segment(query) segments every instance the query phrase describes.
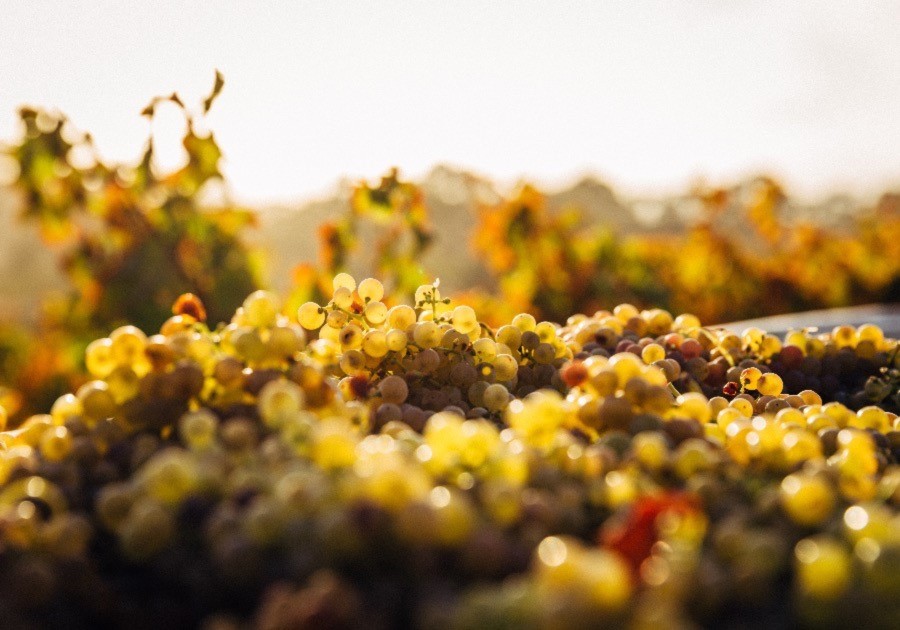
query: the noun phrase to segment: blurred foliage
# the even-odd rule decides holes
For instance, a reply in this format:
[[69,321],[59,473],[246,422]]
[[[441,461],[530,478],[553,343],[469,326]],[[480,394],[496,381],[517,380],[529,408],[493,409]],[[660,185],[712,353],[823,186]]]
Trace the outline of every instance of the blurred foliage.
[[[45,408],[60,391],[68,391],[84,345],[120,324],[131,323],[146,331],[156,331],[170,314],[171,303],[183,292],[198,294],[210,312],[210,319],[215,322],[228,317],[249,293],[260,286],[261,256],[246,243],[245,232],[257,224],[254,212],[234,207],[203,208],[201,199],[207,185],[224,183],[219,167],[221,152],[213,135],[197,132],[198,121],[176,94],[151,101],[141,114],[152,121],[161,102],[173,102],[184,116],[187,128],[182,142],[186,157],[184,166],[160,177],[153,167],[154,144],[151,136],[137,165],[106,164],[99,158],[89,135],[75,132],[65,116],[31,108],[22,108],[19,113],[24,134],[20,141],[6,151],[20,166],[14,189],[21,199],[22,220],[38,224],[43,241],[57,254],[59,267],[73,288],[63,299],[45,298],[38,331],[30,336],[12,326],[0,331],[0,379],[22,395],[17,404]],[[206,115],[223,85],[222,76],[217,73],[213,90],[203,103],[202,115]]]
[[371,274],[382,280],[392,291],[395,297],[386,299],[390,304],[412,295],[417,287],[432,278],[423,271],[421,259],[433,238],[423,192],[414,184],[400,180],[396,169],[392,169],[375,187],[363,182],[354,188],[347,213],[336,222],[325,222],[318,227],[319,249],[319,265],[302,264],[294,269],[293,288],[288,300],[288,311],[294,310],[305,301],[328,302],[332,293],[331,281],[335,274],[347,270],[351,251],[359,247],[361,223],[367,222],[377,231],[372,255],[368,262]]
[[[551,211],[545,195],[526,183],[496,205],[477,208],[468,252],[482,262],[493,290],[470,288],[459,301],[475,306],[494,325],[526,310],[543,319],[561,322],[572,313],[589,313],[623,302],[696,314],[706,324],[801,310],[897,300],[900,289],[900,197],[887,194],[873,212],[859,214],[851,231],[785,221],[786,193],[775,180],[760,177],[748,195],[714,187],[693,191],[689,197],[703,209],[698,219],[682,233],[617,235],[602,225],[586,225],[578,210]],[[214,323],[229,315],[261,283],[262,259],[244,240],[257,215],[236,207],[203,208],[202,197],[208,184],[222,184],[219,147],[213,136],[196,131],[224,86],[219,74],[196,118],[176,94],[152,100],[142,114],[152,120],[160,103],[173,103],[185,117],[187,129],[182,142],[187,158],[184,167],[163,176],[154,171],[152,137],[136,166],[105,164],[98,156],[89,135],[75,133],[65,117],[26,107],[19,111],[25,136],[7,151],[20,167],[15,187],[22,199],[22,219],[37,224],[74,290],[63,300],[46,299],[38,331],[29,331],[7,323],[0,330],[0,403],[21,413],[47,409],[56,394],[77,384],[83,346],[126,321],[148,332],[158,330],[176,296],[189,291],[201,297]],[[409,301],[414,290],[441,269],[423,269],[422,258],[441,230],[433,228],[422,189],[391,171],[376,184],[360,183],[353,191],[346,212],[338,220],[318,226],[319,262],[295,267],[288,312],[307,301],[326,302],[331,294],[331,277],[347,269],[351,254],[363,248],[370,274],[385,282],[387,304]],[[723,219],[739,220],[741,230],[725,229]],[[364,240],[363,233],[374,234],[374,245]]]
[[[590,313],[626,301],[642,308],[663,308],[674,313],[692,312],[704,322],[715,323],[791,312],[881,302],[896,302],[900,296],[900,198],[886,194],[873,212],[859,212],[848,231],[785,219],[787,195],[777,181],[762,176],[740,195],[722,188],[694,190],[690,198],[703,209],[698,217],[683,233],[616,235],[604,225],[586,225],[578,208],[552,213],[544,193],[526,183],[498,204],[478,208],[470,239],[471,253],[484,264],[492,290],[472,287],[458,296],[459,301],[473,305],[492,324],[503,322],[520,312],[530,312],[543,319],[562,322],[573,313]],[[359,223],[366,219],[382,228],[368,272],[384,281],[390,292],[387,303],[408,302],[414,288],[440,269],[423,269],[421,259],[432,240],[441,237],[439,228],[433,234],[423,192],[413,184],[399,181],[394,169],[376,187],[363,182],[353,191],[346,215],[337,222],[320,225],[319,266],[304,264],[296,267],[291,307],[308,300],[327,302],[332,275],[347,270],[351,252],[360,247]],[[727,213],[742,227],[737,233],[721,221]]]
[[[500,295],[470,292],[469,299],[491,312],[491,306],[503,318],[520,311],[529,311],[543,318],[561,322],[571,313],[589,313],[625,301],[641,307],[660,307],[675,313],[691,312],[708,324],[789,312],[897,300],[900,283],[900,214],[896,197],[886,195],[874,213],[860,213],[851,232],[823,228],[809,223],[787,223],[783,218],[786,195],[776,181],[761,177],[746,200],[735,199],[724,189],[699,190],[692,194],[704,210],[698,220],[683,233],[615,237],[602,227],[575,228],[582,222],[576,211],[550,215],[543,195],[527,184],[498,206],[482,209],[473,234],[474,249],[498,280]],[[739,237],[718,225],[725,210],[736,213],[744,229]]]

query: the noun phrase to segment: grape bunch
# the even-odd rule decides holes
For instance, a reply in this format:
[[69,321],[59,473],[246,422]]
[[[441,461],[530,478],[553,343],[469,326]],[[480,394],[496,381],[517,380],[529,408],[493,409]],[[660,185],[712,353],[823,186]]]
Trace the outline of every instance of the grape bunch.
[[702,326],[695,316],[622,304],[610,311],[573,315],[562,326],[521,313],[496,329],[483,324],[474,310],[441,294],[438,282],[419,287],[410,304],[389,304],[381,281],[336,275],[331,300],[285,313],[277,295],[262,290],[251,294],[228,322],[211,328],[199,298],[184,294],[157,335],[126,325],[87,346],[85,362],[91,381],[58,399],[49,411],[9,428],[0,416],[0,613],[9,627],[335,628],[836,627],[853,623],[891,629],[900,623],[900,423],[896,411],[897,342],[873,326],[842,326],[824,335],[805,329],[780,338],[752,328],[740,335]]

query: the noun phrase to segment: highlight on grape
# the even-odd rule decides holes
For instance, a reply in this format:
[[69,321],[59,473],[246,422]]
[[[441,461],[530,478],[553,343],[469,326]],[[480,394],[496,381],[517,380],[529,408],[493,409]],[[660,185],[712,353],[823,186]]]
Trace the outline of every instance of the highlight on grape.
[[696,316],[627,305],[570,316],[561,326],[522,312],[494,327],[432,282],[419,285],[404,301],[390,302],[382,281],[335,274],[326,299],[289,306],[271,291],[253,291],[225,324],[212,325],[200,297],[182,296],[158,332],[122,325],[86,346],[88,382],[0,435],[0,581],[0,608],[9,627],[143,627],[149,619],[169,627],[240,628],[484,628],[839,626],[894,627],[900,613],[900,444],[898,343],[875,326],[841,326],[823,334],[799,329],[782,338],[753,327],[739,334],[701,325]]

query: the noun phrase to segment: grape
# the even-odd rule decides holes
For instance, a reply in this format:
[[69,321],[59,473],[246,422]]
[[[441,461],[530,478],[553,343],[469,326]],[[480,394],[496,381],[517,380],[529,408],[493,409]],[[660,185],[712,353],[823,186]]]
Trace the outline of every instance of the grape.
[[510,381],[517,375],[518,369],[518,363],[510,354],[499,354],[493,359],[493,364],[495,371],[494,377],[500,381]]
[[113,360],[119,365],[130,366],[143,359],[147,341],[147,337],[144,333],[134,326],[127,325],[116,329],[109,335],[110,345],[109,349]]
[[[179,433],[183,443],[192,449],[202,450],[210,447],[215,442],[218,425],[218,420],[214,414],[208,410],[204,409],[187,413],[179,420]],[[270,400],[267,404],[269,405],[268,413],[274,413],[273,407],[274,401]]]
[[416,314],[413,308],[406,305],[398,305],[391,308],[388,312],[388,323],[391,328],[405,331],[411,326],[416,323]]
[[364,312],[366,320],[373,325],[381,325],[387,318],[388,311],[386,306],[382,302],[376,301],[368,303],[365,307]]
[[434,322],[430,321],[416,323],[413,333],[413,339],[415,343],[421,347],[426,349],[435,347],[440,344],[441,330]]
[[525,313],[520,313],[514,317],[511,323],[514,326],[518,328],[523,332],[534,332],[537,324],[536,320],[532,315]]
[[109,374],[116,366],[116,361],[114,358],[112,350],[112,340],[108,338],[96,340],[90,343],[85,352],[85,361],[88,371],[94,376],[98,378],[102,378]]
[[393,329],[386,332],[386,344],[389,350],[393,352],[401,352],[405,351],[409,343],[409,339],[406,333],[401,330]]
[[266,342],[266,346],[270,355],[283,359],[287,359],[292,357],[304,347],[306,340],[306,336],[302,328],[294,325],[281,325],[271,329],[269,338]]
[[[292,416],[300,412],[305,398],[304,392],[297,384],[287,380],[273,380],[263,386],[259,393],[257,405],[261,416],[268,425],[275,427],[279,426]],[[202,422],[209,423],[209,418]]]
[[800,474],[786,476],[781,484],[781,499],[783,507],[792,520],[801,525],[810,526],[820,524],[830,517],[835,507],[835,493],[828,483],[818,477]]
[[315,330],[319,328],[325,323],[326,315],[322,308],[314,302],[307,302],[299,307],[297,316],[298,322],[302,327],[308,330]]
[[358,350],[353,349],[342,353],[339,364],[342,371],[349,376],[360,375],[365,373],[366,367],[366,359],[364,354]]
[[362,344],[362,349],[365,354],[371,357],[380,358],[386,355],[389,350],[388,343],[387,333],[381,330],[369,330],[363,337]]
[[781,377],[774,373],[768,373],[760,375],[756,382],[756,388],[761,394],[766,395],[777,396],[782,392],[783,384]]
[[553,346],[548,343],[540,342],[534,350],[533,355],[535,361],[539,364],[550,364],[556,357],[556,352]]
[[476,355],[478,361],[484,363],[492,363],[497,355],[497,346],[496,342],[489,338],[485,337],[477,340],[473,343],[472,348]]
[[358,325],[351,323],[341,327],[338,340],[344,350],[355,350],[361,347],[364,335],[362,330]]
[[387,403],[392,403],[398,405],[402,404],[406,400],[409,391],[406,381],[402,378],[396,375],[391,375],[382,380],[378,385],[378,389],[381,394],[383,400]]
[[360,282],[357,288],[357,292],[359,296],[365,303],[381,301],[384,295],[384,288],[381,282],[373,278],[366,278]]
[[353,290],[342,286],[335,289],[329,306],[334,306],[343,311],[348,311],[353,307],[354,299]]
[[505,408],[509,401],[509,392],[502,384],[495,383],[486,387],[482,395],[483,406],[490,411],[499,411]]
[[822,537],[802,539],[794,548],[795,563],[800,589],[806,594],[819,600],[833,600],[844,592],[851,579],[851,563],[849,555],[838,542]]
[[542,342],[550,342],[556,338],[556,326],[550,322],[544,321],[539,323],[535,326],[534,331]]
[[335,292],[340,289],[346,289],[351,292],[356,290],[356,282],[353,277],[349,274],[341,272],[337,274],[333,279],[332,285]]
[[243,304],[247,325],[259,328],[269,328],[275,325],[280,309],[280,301],[276,295],[268,291],[264,291],[260,290],[253,293],[246,298]]
[[455,308],[452,313],[452,323],[455,329],[466,334],[478,328],[478,321],[474,310],[470,306],[460,305]]

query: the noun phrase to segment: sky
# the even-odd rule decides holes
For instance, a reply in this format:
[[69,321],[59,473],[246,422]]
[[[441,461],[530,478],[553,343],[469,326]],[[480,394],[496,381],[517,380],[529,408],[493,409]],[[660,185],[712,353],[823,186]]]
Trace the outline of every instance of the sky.
[[[211,86],[215,69],[221,70],[227,83],[207,122],[221,144],[232,192],[239,201],[256,204],[291,202],[323,194],[342,178],[376,178],[394,164],[415,179],[442,162],[508,183],[525,178],[553,187],[592,173],[628,195],[655,195],[683,191],[699,179],[721,184],[762,172],[778,175],[793,194],[813,200],[841,191],[869,197],[900,184],[900,1],[753,2],[741,0],[534,2],[386,2],[91,2],[0,0],[0,140],[12,140],[17,132],[15,109],[26,103],[64,111],[78,128],[91,132],[103,157],[128,162],[137,159],[149,130],[140,112],[152,96],[177,91],[188,104],[199,102]],[[178,164],[178,115],[169,108],[154,125],[162,169]]]

